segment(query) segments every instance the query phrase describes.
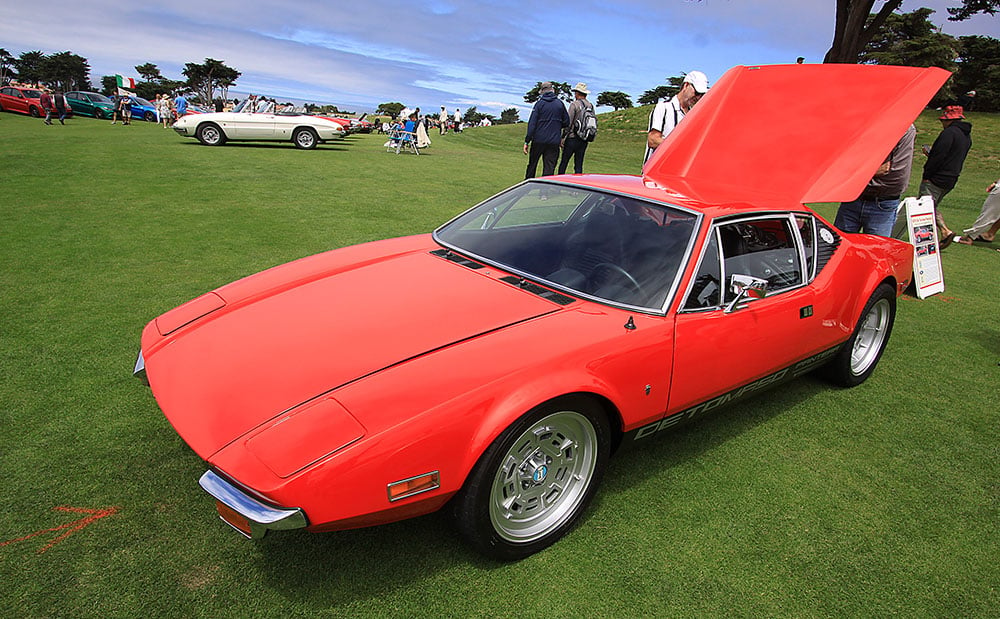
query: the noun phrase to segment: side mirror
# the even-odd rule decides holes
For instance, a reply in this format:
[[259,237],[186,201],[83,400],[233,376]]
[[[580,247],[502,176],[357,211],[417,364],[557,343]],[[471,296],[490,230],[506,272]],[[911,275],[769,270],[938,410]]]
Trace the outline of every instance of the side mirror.
[[768,281],[747,275],[735,274],[731,277],[730,284],[731,290],[736,297],[725,307],[725,313],[729,313],[746,306],[739,303],[747,299],[760,299],[766,296]]

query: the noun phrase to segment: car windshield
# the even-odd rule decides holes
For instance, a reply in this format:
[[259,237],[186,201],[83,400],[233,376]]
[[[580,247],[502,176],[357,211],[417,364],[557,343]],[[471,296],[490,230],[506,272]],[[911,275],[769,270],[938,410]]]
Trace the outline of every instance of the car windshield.
[[110,104],[111,100],[107,97],[101,94],[97,93],[88,93],[87,95],[92,102],[99,103],[106,103]]
[[25,90],[21,91],[26,98],[41,98],[41,91],[37,90]]
[[134,97],[134,102],[140,105],[149,107],[153,107],[153,104],[147,100],[140,97]]
[[484,202],[436,230],[433,237],[444,246],[519,274],[582,296],[651,311],[661,311],[677,285],[682,264],[692,245],[698,216],[689,211],[628,196],[572,185],[535,181],[521,184]]

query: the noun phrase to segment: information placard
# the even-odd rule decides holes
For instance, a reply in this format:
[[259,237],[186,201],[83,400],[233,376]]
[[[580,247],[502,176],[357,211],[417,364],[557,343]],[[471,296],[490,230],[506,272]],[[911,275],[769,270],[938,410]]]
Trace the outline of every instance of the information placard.
[[905,217],[904,223],[909,242],[914,246],[913,276],[917,297],[921,299],[944,291],[943,272],[940,259],[940,248],[935,219],[933,200],[929,195],[918,198],[910,197],[903,200],[901,212]]

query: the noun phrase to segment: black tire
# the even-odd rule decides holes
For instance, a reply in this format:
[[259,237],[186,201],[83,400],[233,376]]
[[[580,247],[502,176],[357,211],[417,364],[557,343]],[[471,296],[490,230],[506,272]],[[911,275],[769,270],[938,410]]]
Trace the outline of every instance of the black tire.
[[317,135],[312,129],[306,128],[298,128],[293,132],[292,140],[296,147],[300,149],[308,150],[316,148],[319,140]]
[[226,136],[219,126],[213,123],[206,123],[199,126],[196,131],[196,137],[203,145],[210,146],[220,146],[226,144]]
[[156,116],[154,112],[146,111],[143,117],[145,121],[150,122],[155,122],[156,120]]
[[96,109],[94,112],[94,118],[99,120],[103,120],[105,118],[103,113],[100,109]]
[[825,376],[834,383],[844,387],[851,387],[861,384],[872,374],[887,345],[893,327],[896,310],[896,298],[894,288],[890,285],[883,282],[874,292],[864,307],[854,331],[852,335],[833,359],[824,369]]
[[505,430],[484,452],[453,502],[453,514],[462,537],[479,552],[491,558],[504,561],[518,560],[540,551],[559,540],[578,522],[598,488],[609,458],[611,437],[607,414],[592,400],[582,396],[565,396],[534,408]]
[[34,106],[30,106],[29,109],[29,115],[35,118],[39,118],[42,116],[41,112],[38,108]]

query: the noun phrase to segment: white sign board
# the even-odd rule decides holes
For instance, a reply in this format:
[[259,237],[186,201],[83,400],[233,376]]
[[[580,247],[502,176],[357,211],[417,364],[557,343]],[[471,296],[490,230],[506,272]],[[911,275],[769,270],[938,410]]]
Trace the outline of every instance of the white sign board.
[[940,250],[938,234],[935,222],[934,205],[931,196],[924,196],[919,198],[911,197],[904,199],[901,210],[905,217],[905,226],[909,241],[914,247],[913,276],[917,297],[921,299],[944,291],[943,272],[940,259]]

